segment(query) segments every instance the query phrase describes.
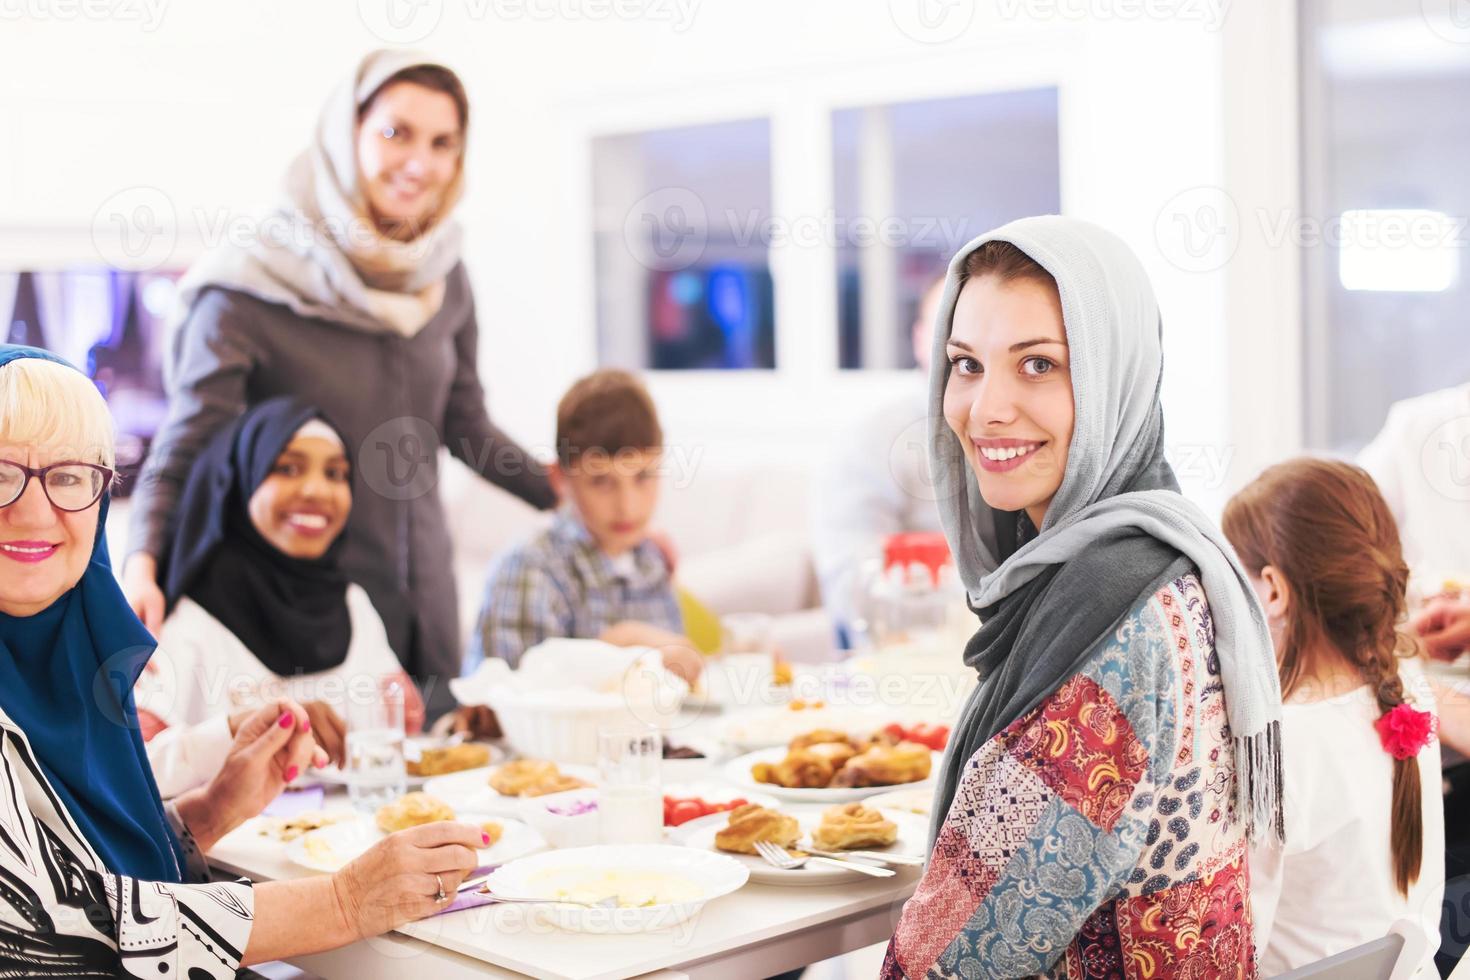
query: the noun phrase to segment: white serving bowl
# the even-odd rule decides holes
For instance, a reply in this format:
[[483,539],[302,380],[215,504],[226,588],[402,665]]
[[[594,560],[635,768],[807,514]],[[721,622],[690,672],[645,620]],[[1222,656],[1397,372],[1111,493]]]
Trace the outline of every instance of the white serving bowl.
[[634,876],[665,875],[685,881],[699,889],[698,899],[630,908],[598,909],[555,903],[540,907],[544,917],[559,927],[571,931],[604,934],[640,933],[670,928],[692,917],[708,902],[740,889],[750,877],[747,867],[725,855],[672,845],[604,845],[548,852],[509,862],[490,875],[486,884],[489,893],[516,897],[553,898],[561,888],[579,890],[608,874]]
[[666,731],[674,721],[688,692],[687,684],[663,668],[661,653],[650,648],[623,648],[593,640],[554,639],[528,650],[514,672],[501,660],[487,659],[472,677],[450,680],[451,689],[462,705],[486,705],[493,709],[510,745],[523,757],[553,760],[560,763],[596,765],[598,729],[644,725]]

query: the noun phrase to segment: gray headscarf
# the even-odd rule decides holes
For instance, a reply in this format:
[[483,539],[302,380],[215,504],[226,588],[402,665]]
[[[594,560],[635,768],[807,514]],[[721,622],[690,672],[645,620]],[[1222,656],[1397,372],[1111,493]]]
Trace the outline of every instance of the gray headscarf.
[[[969,243],[952,259],[936,325],[930,384],[930,459],[942,522],[970,602],[984,624],[966,648],[965,660],[982,674],[952,737],[935,803],[934,832],[943,822],[965,763],[981,745],[1056,691],[1139,600],[1185,570],[1197,569],[1208,600],[1236,758],[1236,800],[1253,836],[1281,836],[1279,734],[1281,703],[1277,666],[1263,610],[1231,546],[1204,513],[1181,494],[1163,452],[1161,319],[1142,264],[1118,237],[1092,224],[1053,215],[1014,221]],[[967,257],[987,241],[1011,242],[1048,271],[1058,285],[1069,355],[1076,416],[1064,476],[1038,531],[1019,514],[993,510],[985,503],[959,441],[944,419],[943,402],[950,370],[946,348]]]

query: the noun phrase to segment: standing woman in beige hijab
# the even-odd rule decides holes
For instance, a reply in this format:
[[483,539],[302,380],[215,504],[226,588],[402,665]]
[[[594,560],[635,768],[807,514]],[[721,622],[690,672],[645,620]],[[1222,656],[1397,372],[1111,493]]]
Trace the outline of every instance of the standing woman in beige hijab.
[[[180,282],[188,313],[174,335],[168,369],[170,408],[138,482],[124,585],[130,604],[155,634],[164,614],[160,562],[170,551],[170,520],[188,472],[208,438],[252,404],[281,394],[307,397],[340,427],[359,461],[342,564],[349,577],[368,592],[405,667],[425,688],[432,713],[451,704],[445,682],[460,672],[461,646],[449,534],[437,489],[439,448],[444,447],[493,483],[542,509],[555,503],[541,466],[489,420],[477,371],[478,329],[470,281],[460,258],[461,231],[451,216],[463,190],[468,101],[459,78],[448,68],[416,52],[384,50],[369,54],[326,103],[311,146],[294,160],[286,175],[283,199],[249,245],[223,245],[203,257]],[[314,533],[312,514],[288,515],[303,535]]]

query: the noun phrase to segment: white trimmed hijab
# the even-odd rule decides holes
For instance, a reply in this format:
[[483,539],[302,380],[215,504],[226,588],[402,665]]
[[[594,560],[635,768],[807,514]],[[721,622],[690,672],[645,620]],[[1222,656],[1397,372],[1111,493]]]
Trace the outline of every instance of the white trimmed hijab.
[[449,68],[418,52],[382,49],[365,56],[352,75],[334,90],[321,112],[312,144],[293,161],[285,176],[283,200],[262,217],[252,242],[244,246],[227,243],[213,249],[190,268],[179,285],[185,310],[206,286],[223,286],[290,309],[303,316],[324,319],[366,331],[413,336],[440,310],[447,276],[460,259],[462,232],[450,217],[463,192],[463,161],[421,234],[406,243],[379,234],[362,189],[356,151],[358,107],[388,79],[404,69],[426,65]]

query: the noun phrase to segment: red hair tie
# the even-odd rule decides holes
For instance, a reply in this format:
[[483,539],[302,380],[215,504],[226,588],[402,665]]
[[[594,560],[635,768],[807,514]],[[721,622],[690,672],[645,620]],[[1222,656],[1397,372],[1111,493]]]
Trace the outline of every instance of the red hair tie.
[[1415,709],[1404,701],[1382,715],[1374,724],[1384,749],[1398,761],[1414,757],[1434,738],[1438,722],[1432,713]]

